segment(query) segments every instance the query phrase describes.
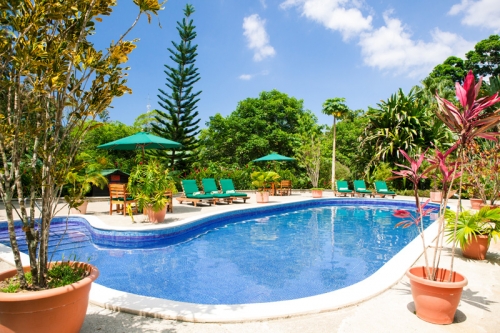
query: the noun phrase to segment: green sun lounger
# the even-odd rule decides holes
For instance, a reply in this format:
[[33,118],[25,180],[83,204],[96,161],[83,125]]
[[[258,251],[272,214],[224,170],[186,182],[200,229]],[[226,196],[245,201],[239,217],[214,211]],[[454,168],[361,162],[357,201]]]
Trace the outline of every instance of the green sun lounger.
[[363,197],[368,194],[371,198],[373,194],[372,191],[368,190],[367,189],[364,180],[354,180],[354,191],[355,195],[359,196],[363,196]]
[[206,194],[210,194],[215,198],[225,201],[230,204],[231,202],[232,204],[233,199],[229,193],[221,193],[218,189],[214,178],[205,178],[203,180],[202,178],[202,183],[203,189]]
[[385,181],[375,181],[374,183],[375,187],[375,191],[374,196],[377,195],[383,197],[387,196],[385,195],[392,196],[393,199],[396,195],[397,194],[393,191],[389,190]]
[[201,202],[206,201],[210,205],[218,200],[211,194],[206,194],[199,190],[196,180],[182,180],[181,182],[183,189],[184,193],[182,196],[175,198],[182,204],[183,200],[184,201],[192,202],[194,206]]
[[237,192],[235,189],[232,179],[221,179],[219,183],[220,183],[221,189],[223,194],[224,193],[230,194],[233,199],[234,200],[238,199],[242,199],[244,203],[245,203],[248,198],[249,200],[249,196],[246,193],[242,192]]
[[354,195],[353,191],[348,188],[348,182],[346,181],[337,180],[336,183],[336,190],[334,193],[335,196],[348,196],[346,195],[354,196]]

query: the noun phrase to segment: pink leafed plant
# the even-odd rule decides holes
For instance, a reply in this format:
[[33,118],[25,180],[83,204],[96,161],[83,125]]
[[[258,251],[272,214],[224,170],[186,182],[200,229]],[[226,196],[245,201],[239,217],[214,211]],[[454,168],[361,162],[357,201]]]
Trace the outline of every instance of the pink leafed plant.
[[[427,150],[414,158],[410,157],[407,152],[400,150],[409,165],[395,164],[402,169],[392,172],[396,175],[390,179],[405,178],[413,183],[416,206],[416,214],[403,210],[396,210],[393,215],[404,220],[395,226],[406,228],[414,225],[418,228],[424,249],[425,266],[427,271],[427,277],[435,281],[444,238],[444,214],[448,201],[448,192],[455,180],[459,180],[459,198],[457,209],[461,207],[461,195],[463,166],[461,162],[466,160],[468,145],[477,138],[481,138],[489,140],[496,140],[500,133],[489,131],[500,123],[500,109],[488,113],[484,110],[499,102],[500,98],[497,93],[493,95],[477,99],[482,82],[482,77],[476,84],[473,72],[469,71],[462,87],[457,81],[456,86],[456,95],[460,105],[459,107],[447,100],[436,95],[438,105],[437,116],[449,129],[457,135],[457,141],[444,153],[435,148],[433,156],[426,156]],[[422,219],[431,212],[433,208],[426,208],[429,200],[422,204],[418,194],[419,183],[433,170],[438,170],[442,177],[442,199],[437,220],[438,226],[438,236],[435,241],[432,263],[429,262],[426,246]],[[455,250],[456,224],[455,220],[455,230],[453,238],[452,257],[450,268],[452,274],[453,266]],[[425,170],[421,170],[424,159],[432,165]]]

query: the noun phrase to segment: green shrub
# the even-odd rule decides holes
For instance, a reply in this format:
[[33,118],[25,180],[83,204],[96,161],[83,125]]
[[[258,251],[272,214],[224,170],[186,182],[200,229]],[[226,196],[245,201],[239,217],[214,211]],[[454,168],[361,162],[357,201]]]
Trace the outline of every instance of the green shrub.
[[[58,262],[51,266],[51,267],[48,271],[47,285],[49,289],[65,286],[79,281],[86,277],[88,273],[83,267],[76,265],[72,265],[67,262]],[[5,281],[4,286],[0,290],[1,292],[8,293],[15,293],[20,291],[20,284],[17,275]],[[32,285],[32,277],[31,272],[27,272],[25,275],[28,285]]]

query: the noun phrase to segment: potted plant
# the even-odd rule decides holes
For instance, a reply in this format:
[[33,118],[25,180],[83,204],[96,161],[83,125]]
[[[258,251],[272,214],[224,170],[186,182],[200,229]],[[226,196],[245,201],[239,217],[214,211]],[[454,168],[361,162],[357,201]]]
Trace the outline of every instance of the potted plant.
[[[52,274],[58,271],[49,261],[49,231],[66,179],[85,134],[96,126],[96,117],[104,117],[114,98],[127,92],[125,76],[127,56],[135,47],[133,42],[124,40],[126,33],[108,46],[107,51],[101,52],[88,38],[96,32],[96,23],[111,13],[113,2],[96,4],[86,0],[80,0],[77,7],[74,2],[62,2],[55,6],[53,2],[38,2],[34,5],[16,1],[9,3],[9,8],[2,11],[2,41],[0,45],[1,63],[0,90],[1,100],[0,153],[2,157],[0,177],[0,196],[5,206],[12,257],[15,268],[1,275],[0,280],[15,274],[21,293],[0,293],[0,332],[77,332],[83,323],[87,307],[90,284],[98,275],[97,269],[89,264],[71,264],[62,266],[63,274],[55,279],[60,280],[73,273],[82,265],[87,276],[67,286],[52,288],[49,282]],[[137,16],[155,14],[161,7],[156,0],[140,3]],[[22,260],[17,237],[22,232],[26,238],[29,262]],[[37,301],[31,297],[41,299],[46,309],[30,309]],[[76,296],[76,301],[63,302],[66,295]],[[66,326],[74,320],[70,327]]]
[[[460,245],[463,255],[468,258],[479,260],[484,260],[490,243],[492,239],[496,240],[500,235],[500,208],[493,208],[486,206],[481,208],[478,212],[472,212],[468,210],[457,213],[450,210],[446,211],[445,216],[447,223],[446,229],[449,242],[454,242]],[[455,240],[453,237],[455,227],[454,223],[457,219],[456,234]]]
[[89,201],[85,199],[87,194],[91,191],[92,185],[102,188],[108,184],[107,178],[102,175],[101,172],[107,163],[105,158],[100,158],[94,159],[86,153],[81,153],[75,157],[75,164],[71,170],[67,173],[66,178],[68,189],[68,193],[64,198],[70,208],[72,213],[77,213],[86,214],[88,202]]
[[431,177],[431,182],[430,201],[440,203],[442,200],[442,192],[438,187],[442,182],[442,181],[439,176],[439,172],[436,168]]
[[251,178],[253,186],[257,187],[256,198],[257,203],[265,203],[269,202],[269,193],[267,190],[267,186],[278,183],[276,182],[280,177],[276,172],[270,171],[256,171],[251,173]]
[[[499,123],[499,110],[486,113],[482,111],[500,101],[498,94],[477,99],[478,94],[483,78],[476,84],[471,70],[466,77],[463,86],[456,84],[456,93],[461,109],[451,102],[436,95],[438,106],[436,114],[451,131],[456,134],[457,141],[444,153],[436,149],[434,156],[426,157],[427,150],[414,159],[401,149],[400,152],[410,164],[409,166],[397,164],[403,169],[395,172],[395,178],[404,177],[411,181],[413,185],[416,207],[415,215],[405,210],[397,210],[393,215],[406,219],[396,225],[406,227],[414,225],[418,228],[423,247],[425,265],[421,267],[411,267],[406,274],[410,281],[417,316],[422,319],[433,323],[448,324],[452,322],[461,296],[462,289],[467,283],[467,279],[462,275],[454,271],[454,259],[459,213],[448,228],[453,231],[449,234],[452,245],[452,251],[450,266],[446,268],[439,267],[445,231],[445,211],[447,206],[449,189],[453,186],[454,181],[459,181],[459,199],[457,210],[461,207],[461,201],[462,178],[464,166],[461,162],[467,159],[470,144],[477,138],[494,140],[496,134],[487,132]],[[423,203],[420,200],[418,193],[420,181],[428,177],[429,173],[437,167],[442,177],[442,198],[437,219],[438,233],[433,245],[432,258],[430,258],[426,248],[424,229],[422,219],[432,211],[427,205],[430,199]],[[426,158],[432,166],[421,171],[422,164]]]
[[432,188],[430,192],[430,200],[433,202],[437,203],[441,203],[442,201],[443,192],[446,192],[447,198],[450,199],[456,194],[457,190],[449,189],[445,189],[445,191],[441,191],[443,190],[438,188],[442,183],[442,180],[437,169],[436,168],[436,173],[432,176],[431,185]]
[[139,162],[130,174],[127,188],[130,194],[137,202],[139,209],[142,209],[148,216],[148,220],[153,223],[162,222],[165,218],[167,206],[169,199],[166,195],[166,191],[176,192],[175,182],[168,169],[164,168],[158,160],[154,159],[150,159],[147,163]]
[[321,198],[322,196],[323,190],[325,189],[321,188],[311,188],[311,193],[313,198]]

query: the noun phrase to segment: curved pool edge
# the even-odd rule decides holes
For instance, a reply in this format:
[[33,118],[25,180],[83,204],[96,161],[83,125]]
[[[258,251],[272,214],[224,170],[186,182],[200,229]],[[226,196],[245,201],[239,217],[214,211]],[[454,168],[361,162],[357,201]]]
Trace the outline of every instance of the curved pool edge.
[[[192,322],[217,323],[229,323],[273,319],[312,314],[334,310],[356,304],[372,298],[382,293],[400,281],[407,269],[413,265],[423,252],[420,237],[417,237],[398,253],[376,272],[366,279],[348,287],[331,292],[314,296],[292,300],[262,303],[227,305],[210,305],[181,302],[133,294],[111,289],[94,282],[90,294],[90,303],[116,311],[120,311],[143,316]],[[10,247],[0,244],[0,258],[13,265],[13,259]],[[425,231],[425,238],[428,244],[437,236],[437,223],[432,223]],[[96,217],[79,215],[87,220],[92,226],[98,228],[105,224]],[[204,215],[179,221],[182,225],[208,216]],[[121,230],[126,228],[111,228],[107,224],[104,229]],[[22,253],[23,261],[28,260],[26,255]],[[161,227],[155,226],[153,230]],[[395,202],[394,199],[387,202]]]
[[[404,248],[375,273],[366,279],[348,287],[331,292],[314,296],[292,300],[264,303],[225,305],[209,305],[180,302],[151,297],[147,297],[114,290],[95,283],[93,284],[90,295],[90,303],[116,311],[120,311],[143,316],[200,323],[230,323],[274,319],[313,314],[335,310],[357,304],[372,298],[384,292],[400,281],[407,269],[411,267],[423,253],[420,237],[417,237]],[[433,222],[425,231],[428,246],[437,235],[437,223]]]

